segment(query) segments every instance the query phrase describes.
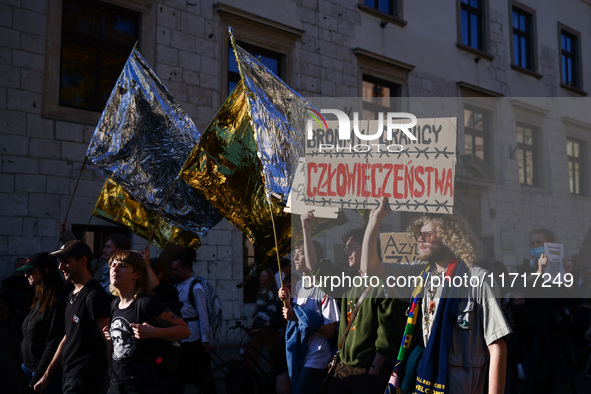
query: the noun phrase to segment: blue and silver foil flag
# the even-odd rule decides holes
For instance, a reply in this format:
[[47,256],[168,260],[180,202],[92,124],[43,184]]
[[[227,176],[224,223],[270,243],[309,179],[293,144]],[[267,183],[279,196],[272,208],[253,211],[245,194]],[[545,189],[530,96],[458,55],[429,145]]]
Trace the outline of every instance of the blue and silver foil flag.
[[304,137],[305,125],[308,118],[306,110],[311,106],[309,102],[294,91],[256,59],[233,41],[235,55],[243,84],[247,106],[251,116],[250,121],[257,147],[257,152],[262,168],[262,173],[267,192],[283,203],[287,202],[293,179],[299,158],[304,155]]
[[[199,144],[190,155],[181,173],[181,178],[209,199],[216,209],[253,242],[258,265],[262,265],[276,258],[276,246],[280,256],[286,255],[291,247],[291,215],[283,211],[284,204],[287,200],[298,159],[304,153],[305,109],[308,105],[306,101],[291,89],[262,64],[239,46],[233,45],[240,72],[241,78],[203,134]],[[274,240],[271,212],[273,216],[277,235],[277,244]],[[333,220],[331,226],[340,222]]]
[[221,214],[193,188],[178,179],[179,172],[192,149],[199,143],[200,134],[190,117],[184,112],[138,51],[134,47],[113,90],[87,150],[87,164],[108,177],[123,188],[134,199],[150,211],[159,212],[163,205],[162,216],[173,226],[203,236],[222,218]]

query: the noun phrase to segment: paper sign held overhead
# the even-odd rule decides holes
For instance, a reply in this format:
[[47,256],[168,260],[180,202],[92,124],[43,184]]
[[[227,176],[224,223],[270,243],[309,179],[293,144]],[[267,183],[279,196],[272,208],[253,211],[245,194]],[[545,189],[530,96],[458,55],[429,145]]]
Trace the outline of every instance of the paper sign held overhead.
[[[358,121],[350,127],[357,133],[380,136],[375,140],[359,139],[355,133],[351,139],[342,140],[336,130],[339,122],[327,122],[325,131],[318,130],[307,137],[318,138],[306,149],[304,204],[336,208],[373,209],[384,196],[389,199],[391,209],[397,211],[453,213],[456,153],[457,118],[428,118],[417,120],[415,125],[405,133],[398,131],[378,133],[384,122],[374,121]],[[411,132],[415,140],[408,137]]]

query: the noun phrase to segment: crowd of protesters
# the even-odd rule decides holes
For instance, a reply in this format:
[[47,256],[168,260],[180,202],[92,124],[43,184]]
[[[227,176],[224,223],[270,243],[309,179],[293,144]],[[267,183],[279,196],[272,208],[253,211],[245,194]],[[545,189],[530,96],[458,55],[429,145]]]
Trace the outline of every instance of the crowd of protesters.
[[[466,222],[459,215],[419,214],[410,223],[406,233],[414,236],[418,244],[418,260],[406,264],[383,263],[379,256],[378,237],[380,225],[389,213],[386,200],[370,213],[367,228],[350,231],[343,236],[346,264],[334,265],[325,256],[319,244],[312,239],[313,210],[301,216],[304,241],[295,245],[292,252],[295,270],[305,278],[292,289],[285,286],[277,292],[284,304],[283,314],[288,323],[285,333],[287,363],[291,388],[277,392],[290,393],[526,393],[535,392],[554,393],[575,392],[573,386],[577,352],[591,341],[591,263],[580,256],[564,260],[564,270],[573,276],[572,289],[561,288],[547,294],[534,291],[533,280],[548,269],[548,256],[543,255],[544,243],[556,243],[554,235],[546,229],[535,229],[530,233],[531,256],[511,271],[523,279],[523,283],[502,287],[490,280],[512,277],[501,261],[486,261],[480,252],[479,243]],[[338,289],[313,287],[316,282],[304,279],[336,276],[341,278],[368,275],[383,279],[378,286],[362,286]],[[407,288],[389,288],[384,278],[422,277],[424,285],[414,285]],[[477,285],[453,286],[453,278],[465,276],[478,278]],[[327,361],[336,361],[336,368],[327,370]],[[339,325],[334,333],[326,328]]]
[[[406,231],[417,239],[418,259],[407,264],[381,262],[377,235],[389,211],[386,199],[370,213],[366,227],[348,231],[343,237],[345,261],[336,264],[327,259],[320,244],[313,239],[314,211],[301,215],[302,239],[292,250],[293,266],[284,258],[282,274],[266,268],[259,272],[256,307],[250,332],[257,354],[270,354],[276,384],[269,392],[302,394],[325,393],[425,393],[496,393],[569,392],[576,350],[591,342],[591,268],[581,255],[565,261],[564,269],[574,277],[573,285],[581,290],[575,298],[552,292],[552,297],[537,297],[528,282],[500,289],[489,275],[506,276],[508,272],[502,263],[483,260],[476,238],[465,221],[457,215],[421,214],[412,219]],[[7,392],[84,393],[182,393],[187,383],[197,387],[210,368],[210,330],[203,282],[194,279],[191,269],[196,255],[185,251],[166,263],[145,253],[134,252],[127,237],[115,233],[107,239],[101,258],[95,259],[89,246],[73,238],[65,224],[61,228],[63,245],[58,251],[37,253],[15,261],[15,274],[2,282],[0,348],[3,352],[1,384]],[[544,273],[549,264],[543,245],[557,240],[547,229],[535,229],[530,234],[531,256],[512,271],[527,278]],[[370,275],[383,280],[377,284],[339,289],[319,287],[309,278],[335,276],[353,279]],[[385,277],[421,277],[423,281],[408,288],[384,287]],[[452,286],[453,279],[465,275],[480,278],[477,286]]]

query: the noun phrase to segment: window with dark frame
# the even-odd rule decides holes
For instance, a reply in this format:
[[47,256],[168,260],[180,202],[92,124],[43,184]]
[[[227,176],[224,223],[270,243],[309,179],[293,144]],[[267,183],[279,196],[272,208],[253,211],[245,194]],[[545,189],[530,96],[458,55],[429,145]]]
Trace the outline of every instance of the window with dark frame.
[[372,8],[390,15],[398,16],[398,6],[397,4],[398,0],[365,0],[365,5]]
[[538,156],[537,139],[537,130],[529,125],[519,123],[516,125],[517,147],[517,153],[519,172],[519,180],[521,185],[538,186],[537,154]]
[[[282,65],[283,63],[284,55],[267,49],[239,42],[238,44],[262,63],[272,72],[281,79],[285,78]],[[229,43],[228,50],[228,94],[230,94],[240,80],[240,76],[232,46]]]
[[377,114],[381,112],[382,113],[392,112],[395,108],[393,108],[395,102],[390,98],[400,97],[402,86],[398,84],[386,81],[366,75],[363,75],[362,86],[363,108],[363,118],[368,120],[377,119]]
[[489,158],[488,149],[490,132],[489,131],[490,113],[475,107],[465,106],[464,111],[464,149],[466,154],[471,154],[476,156],[488,163]]
[[106,3],[75,0],[63,0],[60,68],[59,105],[69,107],[101,112],[104,108],[119,75],[135,43],[139,41],[141,18],[140,13]]
[[461,43],[472,48],[483,51],[485,50],[483,36],[483,7],[482,0],[461,0],[461,8],[460,12],[461,22]]
[[533,16],[529,13],[517,7],[513,7],[512,12],[513,44],[513,63],[518,66],[528,70],[534,70],[533,53]]
[[71,224],[71,230],[77,240],[81,240],[89,245],[93,251],[94,256],[100,260],[107,238],[116,233],[124,235],[131,239],[132,232],[128,228],[121,226],[113,227],[115,226],[93,225]]
[[569,176],[570,193],[576,195],[582,195],[583,193],[582,173],[583,169],[583,142],[576,139],[567,137],[567,152]]
[[577,88],[580,88],[580,82],[578,66],[579,59],[578,50],[578,37],[575,35],[563,30],[561,32],[561,57],[562,79],[563,84]]

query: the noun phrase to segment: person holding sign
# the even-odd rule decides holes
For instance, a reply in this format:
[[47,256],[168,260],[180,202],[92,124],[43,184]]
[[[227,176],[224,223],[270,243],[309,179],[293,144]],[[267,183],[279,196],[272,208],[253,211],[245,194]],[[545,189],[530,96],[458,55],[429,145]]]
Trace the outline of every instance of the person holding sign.
[[[291,384],[293,394],[309,394],[317,389],[326,373],[326,369],[332,354],[329,340],[333,338],[339,317],[339,309],[335,300],[327,295],[319,288],[305,280],[301,280],[296,283],[293,302],[290,298],[290,288],[282,287],[278,293],[279,299],[284,302],[283,315],[287,321],[286,334],[285,333],[287,362]],[[305,263],[305,256],[313,254],[322,258],[324,254],[319,244],[314,241],[305,240],[295,245],[293,253],[293,259],[296,270],[303,273],[304,277],[308,277],[312,274],[307,270]]]
[[[523,382],[522,393],[535,393],[553,390],[558,380],[559,361],[566,348],[564,338],[568,337],[569,318],[572,308],[566,296],[570,290],[561,271],[571,275],[572,263],[566,259],[561,263],[555,264],[555,269],[549,270],[547,247],[557,245],[562,249],[562,245],[556,243],[556,238],[553,232],[545,228],[536,228],[529,233],[530,259],[524,259],[522,264],[516,268],[517,274],[528,277],[525,283],[517,281],[512,291],[511,307],[513,315],[518,317],[515,327],[515,341],[511,344],[509,357],[510,367],[513,371],[510,375],[517,375]],[[519,383],[513,376],[510,386],[515,388]]]
[[488,393],[503,393],[506,368],[506,338],[511,332],[497,299],[499,293],[489,272],[474,265],[480,257],[476,241],[466,222],[457,215],[421,214],[411,222],[408,231],[415,236],[419,245],[419,260],[406,264],[382,264],[377,251],[377,241],[380,224],[388,214],[387,199],[383,199],[378,207],[372,210],[363,242],[361,269],[371,275],[376,275],[386,278],[403,276],[420,278],[412,290],[412,301],[401,348],[389,383],[406,391],[449,393],[483,393],[488,371]]
[[[328,393],[383,393],[388,377],[389,371],[385,364],[386,360],[394,353],[403,328],[405,306],[402,301],[386,298],[382,286],[353,285],[341,285],[342,292],[329,285],[319,285],[324,292],[335,298],[339,296],[341,300],[341,311],[337,342],[342,345],[339,351],[340,360],[328,387]],[[355,229],[345,234],[343,238],[348,267],[336,267],[327,259],[318,258],[315,253],[305,255],[306,269],[311,272],[318,284],[320,278],[342,278],[345,283],[348,279],[352,284],[363,277],[360,267],[362,249],[363,229]],[[313,210],[301,216],[304,238],[304,242],[312,242],[311,228],[314,220]],[[304,247],[304,252],[312,250]]]

